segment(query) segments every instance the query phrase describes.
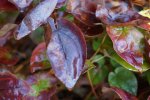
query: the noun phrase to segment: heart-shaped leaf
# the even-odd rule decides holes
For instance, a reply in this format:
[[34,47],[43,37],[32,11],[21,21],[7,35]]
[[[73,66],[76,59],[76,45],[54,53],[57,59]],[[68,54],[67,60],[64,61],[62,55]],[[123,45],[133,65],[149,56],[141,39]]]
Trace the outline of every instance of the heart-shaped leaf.
[[45,0],[43,1],[28,13],[23,20],[19,26],[16,32],[16,38],[19,39],[20,39],[27,35],[36,29],[41,25],[45,23],[47,20],[47,19],[51,14],[54,10],[57,3],[57,0]]
[[137,91],[137,80],[135,76],[131,71],[127,70],[122,67],[119,67],[115,69],[115,72],[111,72],[109,75],[108,80],[110,85],[113,86],[120,88],[132,94],[136,95]]
[[[64,19],[59,19],[57,23],[58,23],[58,29],[52,32],[50,41],[48,41],[47,48],[47,54],[49,58],[51,65],[54,71],[56,76],[63,82],[68,89],[74,88],[73,87],[81,74],[85,62],[86,56],[86,45],[85,40],[81,31],[76,25]],[[49,34],[50,33],[47,33],[47,37]]]
[[121,27],[112,26],[108,26],[107,28],[107,32],[113,43],[114,50],[116,51],[118,55],[141,72],[142,72],[142,68],[141,67],[143,63],[143,55],[142,51],[143,49],[143,45],[142,41],[144,37],[143,34],[134,27],[133,26]]

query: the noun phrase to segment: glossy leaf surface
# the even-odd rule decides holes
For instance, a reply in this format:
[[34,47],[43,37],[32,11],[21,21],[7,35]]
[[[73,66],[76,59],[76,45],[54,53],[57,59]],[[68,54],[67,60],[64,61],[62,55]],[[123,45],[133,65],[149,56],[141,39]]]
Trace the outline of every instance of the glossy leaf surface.
[[41,25],[45,23],[46,23],[47,19],[51,14],[54,10],[57,3],[57,0],[45,0],[43,1],[28,13],[23,20],[18,28],[16,32],[16,38],[19,39],[20,39],[27,35],[36,29]]
[[132,3],[131,5],[130,0],[116,0],[118,1],[110,0],[105,0],[104,2],[106,3],[103,5],[98,5],[97,8],[96,13],[96,17],[100,19],[103,23],[111,25],[114,24],[123,24],[136,20],[141,17],[137,12],[132,9]]
[[114,50],[116,51],[118,55],[126,61],[137,69],[137,70],[142,71],[142,68],[141,67],[143,63],[143,54],[142,52],[143,48],[142,39],[144,38],[143,34],[134,27],[130,26],[124,27],[118,27],[110,26],[108,27],[107,28],[107,32],[111,39],[113,43]]
[[84,64],[86,56],[86,46],[84,38],[82,33],[79,28],[72,23],[68,21],[63,19],[59,19],[58,22],[58,29],[52,32],[51,38],[48,45],[47,50],[47,54],[49,58],[51,64],[56,76],[63,82],[68,89],[74,88],[73,87],[81,74]]
[[131,72],[121,67],[119,67],[115,69],[115,72],[111,72],[109,75],[108,80],[110,85],[113,86],[120,88],[132,94],[136,95],[137,91],[137,80],[134,74]]

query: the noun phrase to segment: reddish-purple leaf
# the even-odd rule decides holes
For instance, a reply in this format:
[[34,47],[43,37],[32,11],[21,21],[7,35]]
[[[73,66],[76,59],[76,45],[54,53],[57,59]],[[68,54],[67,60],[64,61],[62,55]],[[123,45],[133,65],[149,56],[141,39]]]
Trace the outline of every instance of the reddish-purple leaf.
[[149,62],[150,62],[150,38],[147,38],[146,36],[144,43],[145,41],[145,55]]
[[[74,88],[73,87],[81,74],[81,72],[82,72],[86,57],[86,45],[85,40],[81,31],[76,25],[64,19],[59,19],[57,23],[58,23],[58,29],[52,32],[51,37],[51,38],[47,47],[47,54],[49,58],[51,65],[54,71],[56,76],[63,82],[68,89]],[[48,32],[47,34],[49,34]]]
[[47,19],[51,14],[54,10],[57,3],[57,0],[45,0],[43,1],[28,13],[23,20],[18,28],[16,32],[16,38],[19,39],[20,39],[27,35],[36,29],[41,25],[47,22]]
[[12,3],[21,10],[29,6],[33,0],[7,0],[10,1]]
[[150,100],[150,96],[146,99],[149,100]]
[[10,66],[15,65],[18,61],[19,60],[17,56],[13,55],[13,53],[9,53],[11,52],[6,48],[4,47],[0,47],[0,64]]
[[25,82],[16,78],[14,75],[8,72],[0,72],[0,84],[1,82],[0,89],[0,100],[22,100],[24,96],[27,96],[30,91],[30,86]]
[[32,55],[30,61],[30,70],[32,73],[38,70],[44,69],[48,67],[50,67],[50,62],[49,64],[48,58],[46,54],[46,45],[44,41],[43,43],[41,43],[36,47],[32,53]]
[[129,93],[125,91],[115,87],[111,87],[112,90],[117,93],[122,100],[138,100],[136,97]]
[[121,27],[113,26],[108,26],[107,28],[107,32],[113,43],[114,50],[118,53],[117,54],[130,64],[136,68],[137,70],[141,71],[142,69],[141,67],[143,63],[143,55],[142,51],[143,47],[142,40],[144,38],[143,34],[134,27],[132,26]]
[[150,21],[138,21],[137,26],[138,27],[144,29],[148,31],[150,31]]
[[9,2],[7,1],[9,0],[0,0],[0,11],[4,11],[2,10],[7,11],[16,11],[17,9],[14,5]]
[[67,3],[67,8],[68,12],[72,13],[76,18],[85,24],[89,26],[93,26],[97,21],[95,14],[96,9],[97,5],[97,4],[101,2],[101,0],[69,0]]
[[137,20],[141,17],[137,12],[132,9],[132,3],[131,5],[130,0],[116,0],[118,1],[110,0],[105,0],[105,3],[102,5],[98,5],[97,8],[96,13],[96,17],[100,19],[103,23],[110,25],[111,23],[111,25],[114,24],[123,24]]

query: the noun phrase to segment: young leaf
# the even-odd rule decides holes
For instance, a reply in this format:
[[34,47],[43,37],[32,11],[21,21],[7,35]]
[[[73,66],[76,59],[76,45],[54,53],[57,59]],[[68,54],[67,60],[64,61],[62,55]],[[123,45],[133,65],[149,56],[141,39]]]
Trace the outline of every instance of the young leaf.
[[136,95],[137,91],[137,80],[134,74],[131,72],[121,67],[117,67],[119,68],[116,68],[115,72],[111,72],[109,75],[108,80],[110,85],[113,86],[120,88],[132,94]]
[[43,1],[28,13],[23,20],[19,26],[16,32],[16,38],[19,39],[20,39],[27,35],[36,29],[41,25],[45,23],[46,23],[47,19],[51,14],[54,10],[57,3],[57,0],[45,0]]
[[113,43],[114,50],[116,51],[118,55],[141,72],[142,70],[141,65],[142,67],[143,61],[143,54],[142,52],[143,48],[142,39],[144,38],[143,34],[134,27],[133,26],[121,27],[112,26],[108,26],[107,28],[107,32]]
[[46,45],[44,41],[43,43],[41,43],[36,47],[32,53],[32,55],[30,61],[30,69],[33,74],[35,71],[47,68],[51,67],[50,66],[50,62],[49,64],[48,58],[46,54]]
[[19,8],[20,10],[25,8],[29,6],[33,0],[7,0],[9,1]]
[[138,100],[136,97],[129,93],[121,89],[115,87],[111,87],[112,90],[117,93],[122,100]]
[[[73,87],[81,74],[85,62],[86,56],[86,45],[85,40],[82,33],[78,27],[74,24],[64,19],[59,19],[58,22],[58,29],[52,32],[50,41],[48,41],[49,43],[47,47],[47,54],[49,58],[51,65],[54,71],[56,76],[63,82],[68,89],[74,88]],[[49,33],[46,34],[49,35]]]

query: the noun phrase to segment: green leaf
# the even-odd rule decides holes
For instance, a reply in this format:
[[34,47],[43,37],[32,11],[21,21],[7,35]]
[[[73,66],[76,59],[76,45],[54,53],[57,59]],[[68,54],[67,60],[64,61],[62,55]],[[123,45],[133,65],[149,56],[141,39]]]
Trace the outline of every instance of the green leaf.
[[150,70],[149,70],[145,72],[145,75],[150,86]]
[[112,86],[114,86],[122,89],[134,95],[138,94],[137,93],[137,87],[138,85],[137,80],[135,76],[132,72],[121,67],[119,67],[115,69],[115,72],[111,72],[108,77],[109,84]]
[[94,39],[92,43],[93,50],[95,51],[99,48],[101,41],[101,39]]

